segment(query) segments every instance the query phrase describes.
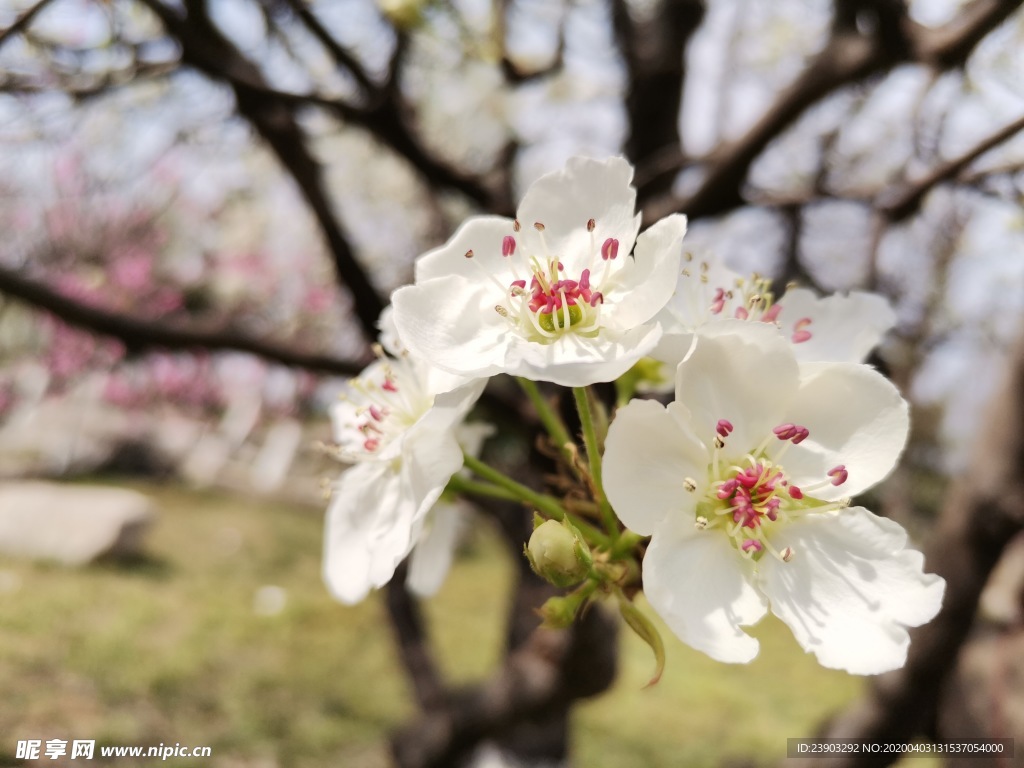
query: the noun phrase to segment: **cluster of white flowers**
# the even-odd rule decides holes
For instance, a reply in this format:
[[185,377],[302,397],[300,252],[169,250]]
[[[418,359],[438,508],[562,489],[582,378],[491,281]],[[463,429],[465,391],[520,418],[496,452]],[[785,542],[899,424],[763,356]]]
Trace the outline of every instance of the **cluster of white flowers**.
[[436,590],[450,561],[455,527],[444,508],[429,512],[463,462],[463,450],[478,451],[485,432],[461,424],[490,376],[502,373],[574,387],[617,380],[644,358],[659,360],[665,381],[675,385],[672,403],[637,398],[618,410],[606,435],[598,503],[609,503],[622,524],[649,541],[642,562],[643,589],[651,605],[683,641],[721,661],[748,662],[759,644],[742,630],[771,611],[789,626],[800,644],[826,666],[869,675],[902,666],[909,643],[907,629],[928,622],[940,608],[945,582],[923,572],[923,561],[898,525],[850,502],[852,497],[880,482],[894,467],[908,436],[908,407],[892,383],[862,361],[896,320],[885,299],[866,293],[821,298],[797,288],[776,300],[766,279],[738,275],[717,262],[700,262],[684,252],[685,216],[671,215],[640,234],[628,162],[574,158],[564,170],[542,177],[528,190],[514,220],[491,216],[469,219],[447,243],[417,260],[415,284],[397,290],[382,339],[389,353],[366,370],[334,412],[338,456],[357,465],[340,476],[328,516],[325,575],[332,592],[349,603],[387,582],[414,546],[410,585],[421,594]]

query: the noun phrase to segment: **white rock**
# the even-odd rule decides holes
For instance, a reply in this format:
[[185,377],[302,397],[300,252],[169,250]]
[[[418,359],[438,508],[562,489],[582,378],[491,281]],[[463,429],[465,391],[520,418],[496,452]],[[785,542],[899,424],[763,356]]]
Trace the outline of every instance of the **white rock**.
[[147,529],[155,517],[155,509],[150,499],[138,492],[118,488],[38,482],[0,482],[0,553],[59,562],[70,565],[86,564],[104,555],[123,556],[139,552]]

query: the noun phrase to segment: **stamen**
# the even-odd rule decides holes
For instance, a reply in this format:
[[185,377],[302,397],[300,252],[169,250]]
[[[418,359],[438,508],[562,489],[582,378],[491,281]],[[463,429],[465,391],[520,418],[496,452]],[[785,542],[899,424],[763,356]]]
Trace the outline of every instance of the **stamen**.
[[773,323],[777,321],[778,317],[782,309],[782,304],[773,304],[768,310],[764,312],[761,318],[762,322]]
[[776,427],[772,430],[778,439],[783,440],[788,440],[797,434],[795,425],[790,423],[785,423]]
[[787,546],[781,550],[779,554],[780,558],[783,562],[790,562],[793,558],[795,553],[792,547]]
[[711,305],[710,312],[713,314],[718,314],[723,311],[726,301],[727,294],[723,288],[718,288]]
[[812,338],[812,333],[804,329],[812,323],[812,319],[806,317],[800,319],[793,324],[794,331],[791,338],[793,344],[806,342]]
[[594,218],[590,218],[587,223],[587,232],[593,232],[596,226],[596,222]]
[[730,435],[734,429],[734,427],[731,422],[725,419],[721,419],[717,422],[716,429],[717,434],[723,438],[724,438]]
[[748,557],[752,557],[755,554],[761,552],[764,548],[761,542],[755,539],[747,539],[742,542],[740,548]]
[[539,232],[544,232],[545,228],[544,224],[540,222],[535,222],[533,225],[535,229]]
[[847,481],[848,477],[848,472],[843,464],[836,467],[828,471],[827,475],[832,478],[832,485],[837,486],[841,485]]
[[518,219],[513,220],[513,230],[518,233],[521,229],[521,225]]
[[698,516],[695,521],[695,528],[698,530],[703,530],[707,528],[709,523],[708,518],[704,516]]
[[693,478],[687,477],[683,480],[683,485],[686,490],[691,493],[695,491],[697,487],[696,482]]
[[501,316],[507,318],[509,314],[507,309],[501,305],[495,305],[495,311]]
[[472,249],[468,249],[464,255],[466,259],[472,259],[474,256],[474,252]]
[[785,423],[774,428],[773,432],[779,440],[786,441],[791,441],[795,445],[800,443],[809,436],[809,430],[805,427],[789,423]]
[[507,257],[513,255],[516,249],[516,241],[514,237],[509,235],[503,237],[502,252],[503,257]]
[[601,258],[606,261],[613,260],[617,257],[619,245],[619,241],[614,238],[607,238],[601,246]]

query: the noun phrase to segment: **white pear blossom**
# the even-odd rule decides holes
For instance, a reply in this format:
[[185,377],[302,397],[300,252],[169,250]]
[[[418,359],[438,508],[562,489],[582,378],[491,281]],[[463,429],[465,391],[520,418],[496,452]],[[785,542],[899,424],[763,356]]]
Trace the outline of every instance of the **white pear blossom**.
[[908,407],[893,385],[871,368],[857,363],[798,363],[792,347],[771,325],[734,321],[705,325],[676,374],[676,401],[665,407],[654,401],[634,400],[618,412],[607,437],[604,465],[604,488],[620,519],[635,532],[652,537],[643,562],[643,588],[652,606],[683,641],[721,661],[748,662],[758,653],[758,642],[741,630],[771,611],[788,625],[803,648],[815,654],[821,664],[859,674],[874,674],[903,666],[909,642],[906,629],[929,621],[938,612],[945,586],[941,577],[923,574],[923,556],[906,548],[907,535],[897,524],[860,507],[849,507],[850,498],[882,480],[897,462],[908,433]]
[[652,319],[673,294],[687,221],[682,215],[669,216],[638,236],[640,217],[635,211],[636,190],[631,186],[632,168],[624,159],[597,160],[573,157],[565,169],[542,177],[529,188],[514,220],[493,216],[474,217],[466,222],[446,245],[422,256],[416,264],[416,284],[398,289],[392,297],[399,336],[411,352],[454,374],[475,377],[506,373],[575,387],[615,379],[654,347],[662,331]]
[[[351,604],[362,600],[369,591],[390,581],[398,564],[416,547],[423,548],[410,567],[409,587],[419,594],[435,592],[448,568],[458,526],[458,512],[441,505],[433,516],[429,514],[451,478],[463,466],[463,446],[477,452],[488,427],[461,423],[480,395],[487,380],[463,381],[458,388],[435,395],[433,385],[449,386],[451,375],[434,376],[430,366],[405,354],[396,358],[386,358],[381,350],[380,358],[349,384],[347,391],[331,411],[336,443],[331,452],[342,461],[354,464],[333,484],[326,524],[323,576],[330,591],[340,601]],[[386,317],[382,319],[384,341],[388,340]],[[400,351],[389,341],[392,351]]]
[[896,322],[896,315],[886,299],[877,294],[862,291],[819,297],[812,291],[802,288],[790,288],[777,300],[771,289],[771,281],[756,274],[745,276],[725,266],[720,259],[697,260],[687,253],[673,297],[657,317],[665,333],[652,356],[666,364],[672,371],[685,356],[692,338],[692,332],[706,324],[726,319],[740,319],[774,324],[792,344],[794,353],[799,361],[863,362]]

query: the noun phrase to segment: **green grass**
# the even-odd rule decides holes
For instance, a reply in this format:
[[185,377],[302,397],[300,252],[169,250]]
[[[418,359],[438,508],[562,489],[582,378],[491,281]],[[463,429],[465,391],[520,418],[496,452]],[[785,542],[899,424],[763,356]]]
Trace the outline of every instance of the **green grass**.
[[[4,702],[0,709],[0,765],[13,765],[17,739],[95,739],[98,745],[211,745],[213,760],[168,760],[163,765],[182,765],[376,768],[388,765],[386,734],[414,713],[405,680],[396,666],[382,604],[376,596],[353,608],[332,602],[320,581],[321,513],[207,492],[145,486],[163,512],[149,538],[147,558],[128,565],[103,564],[77,570],[10,559],[0,559],[0,671]],[[660,685],[642,689],[654,666],[650,651],[625,632],[621,673],[613,692],[579,707],[574,732],[575,764],[589,768],[648,768],[712,765],[737,757],[772,766],[785,754],[786,736],[808,736],[823,717],[856,695],[862,681],[820,668],[797,647],[785,628],[769,621],[755,632],[762,642],[761,657],[749,666],[722,666],[683,646],[667,633],[668,665]],[[498,662],[511,566],[499,542],[482,525],[465,547],[444,589],[427,607],[444,669],[452,679],[465,682],[483,677]],[[265,616],[253,608],[258,589],[270,584],[284,590],[288,598],[281,613]],[[122,757],[109,763],[125,768],[133,762]]]

